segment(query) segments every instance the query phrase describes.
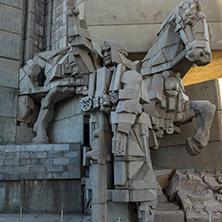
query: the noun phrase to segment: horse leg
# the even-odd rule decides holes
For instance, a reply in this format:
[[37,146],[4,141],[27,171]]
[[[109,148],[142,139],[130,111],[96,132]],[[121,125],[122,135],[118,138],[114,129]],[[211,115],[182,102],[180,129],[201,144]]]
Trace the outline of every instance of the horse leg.
[[59,87],[61,86],[57,86],[55,87],[50,89],[46,96],[41,100],[41,106],[39,114],[36,122],[34,125],[33,131],[36,132],[36,138],[35,136],[32,140],[33,143],[48,143],[49,141],[46,130],[47,130],[48,124],[48,118],[52,107],[55,103],[67,98],[71,96],[74,92],[74,87],[67,86]]
[[208,143],[210,134],[210,128],[213,120],[216,107],[211,103],[210,102],[205,100],[201,101],[197,101],[193,100],[195,101],[188,101],[189,107],[185,112],[186,119],[192,119],[194,125],[195,131],[195,133],[193,137],[188,137],[186,140],[186,146],[188,154],[193,156],[198,154],[204,150]]

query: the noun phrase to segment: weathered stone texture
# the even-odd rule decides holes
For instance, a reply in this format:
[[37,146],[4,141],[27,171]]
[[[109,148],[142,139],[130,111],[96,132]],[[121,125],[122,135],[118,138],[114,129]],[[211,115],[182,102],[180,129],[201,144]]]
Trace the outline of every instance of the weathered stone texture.
[[19,34],[21,33],[22,13],[23,12],[19,9],[13,8],[9,6],[3,5],[1,5],[0,10],[0,29],[3,30]]
[[80,144],[45,144],[43,145],[14,145],[0,146],[0,154],[1,152],[0,161],[0,176],[1,180],[19,180],[60,179],[81,179],[81,164],[80,166],[81,158],[80,160],[81,155],[80,152],[81,148]]
[[157,150],[153,150],[152,149],[151,154],[154,169],[162,169],[169,168],[173,169],[178,168],[176,169],[190,168],[199,169],[218,170],[222,170],[221,156],[222,156],[221,142],[209,142],[208,146],[206,148],[202,153],[197,156],[189,156],[186,151],[185,145],[170,146],[166,147],[161,147]]
[[6,88],[2,87],[1,89],[0,87],[0,108],[1,106],[0,112],[0,116],[7,117],[17,117],[17,90],[15,89],[10,88]]
[[[107,0],[85,0],[85,12],[84,14],[86,22],[90,29],[94,41],[101,42],[107,39],[114,39],[128,47],[129,52],[143,52],[150,48],[152,43],[154,40],[159,26],[164,20],[170,12],[172,8],[181,2],[180,0],[169,0],[166,5],[165,0],[151,1],[145,1],[141,0],[137,1],[120,1],[116,0],[111,3]],[[221,9],[222,11],[222,4],[220,0],[215,0],[213,3],[206,0],[202,0],[201,2],[214,37],[211,40],[211,49],[221,49],[220,38],[220,30],[218,26],[220,27],[222,22]],[[146,35],[146,39],[142,38]],[[140,34],[138,39],[138,33]]]
[[[46,213],[57,214],[63,209],[66,214],[74,213],[78,214],[82,213],[82,197],[81,184],[80,180],[34,180],[18,181],[15,180],[11,181],[0,181],[0,210],[6,212],[12,212],[19,213],[19,207],[23,202],[23,207],[31,212],[38,214],[39,213]],[[37,173],[37,178],[39,174],[42,179],[41,173]],[[26,167],[24,167],[20,170],[26,170]],[[1,179],[1,173],[0,177]]]
[[0,86],[16,88],[18,87],[18,75],[19,63],[16,61],[4,58],[0,58]]
[[20,8],[21,10],[23,7],[23,0],[0,0],[0,5],[1,3],[4,4],[11,6]]
[[20,56],[20,48],[21,36],[16,34],[9,33],[4,31],[1,31],[0,34],[0,57],[5,57],[13,59],[19,60]]
[[16,118],[4,117],[0,117],[0,144],[12,143],[15,142],[16,128]]

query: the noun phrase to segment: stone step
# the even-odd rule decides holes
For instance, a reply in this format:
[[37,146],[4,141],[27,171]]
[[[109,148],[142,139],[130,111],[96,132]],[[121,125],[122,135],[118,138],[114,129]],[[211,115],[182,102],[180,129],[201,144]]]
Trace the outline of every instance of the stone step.
[[183,211],[181,210],[173,210],[175,211],[171,210],[167,211],[162,210],[158,210],[156,211],[155,222],[185,222],[185,215]]

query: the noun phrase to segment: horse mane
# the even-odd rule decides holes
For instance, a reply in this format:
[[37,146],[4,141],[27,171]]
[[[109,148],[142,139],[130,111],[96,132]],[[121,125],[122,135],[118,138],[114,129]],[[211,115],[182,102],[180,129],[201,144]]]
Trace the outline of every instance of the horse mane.
[[168,16],[164,21],[159,29],[157,33],[157,36],[159,36],[161,31],[165,28],[167,24],[168,24],[175,19],[177,14],[178,8],[177,6],[172,12],[171,10],[171,12]]
[[167,25],[168,24],[170,23],[177,18],[178,14],[179,16],[180,9],[182,9],[184,5],[188,4],[186,3],[192,4],[190,3],[195,3],[196,5],[197,11],[201,11],[201,5],[200,0],[187,0],[182,2],[172,11],[171,12],[164,21],[161,26],[157,33],[157,36],[159,36],[161,32]]

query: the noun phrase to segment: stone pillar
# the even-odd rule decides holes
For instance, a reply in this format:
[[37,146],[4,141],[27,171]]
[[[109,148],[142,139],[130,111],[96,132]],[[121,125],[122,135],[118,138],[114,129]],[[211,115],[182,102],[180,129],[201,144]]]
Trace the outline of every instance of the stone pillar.
[[67,46],[67,20],[66,5],[66,1],[62,0],[54,0],[53,2],[52,27],[52,49],[56,49]]
[[18,77],[20,62],[21,37],[22,33],[23,4],[23,0],[0,0],[0,144],[14,143],[16,139],[16,129],[17,107],[18,83]]

